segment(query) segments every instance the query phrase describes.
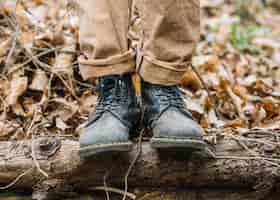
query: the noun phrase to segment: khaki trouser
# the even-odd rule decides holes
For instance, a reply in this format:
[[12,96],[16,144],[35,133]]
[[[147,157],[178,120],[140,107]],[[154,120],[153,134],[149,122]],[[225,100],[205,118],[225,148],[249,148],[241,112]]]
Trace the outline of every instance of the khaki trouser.
[[[138,0],[141,18],[141,24],[143,31],[143,46],[142,51],[143,59],[141,64],[137,70],[143,79],[148,82],[156,84],[169,85],[174,85],[179,83],[189,64],[200,35],[200,15],[199,0]],[[80,44],[83,55],[79,57],[80,69],[82,75],[84,79],[109,75],[119,75],[135,71],[136,52],[129,46],[128,36],[129,22],[129,0],[80,0],[79,3],[82,10],[80,33]]]

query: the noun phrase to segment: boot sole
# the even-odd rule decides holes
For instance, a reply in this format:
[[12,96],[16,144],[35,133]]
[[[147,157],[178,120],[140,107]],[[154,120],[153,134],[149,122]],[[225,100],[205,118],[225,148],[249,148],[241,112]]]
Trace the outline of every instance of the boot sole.
[[206,144],[203,140],[195,139],[182,139],[164,138],[152,138],[151,140],[151,144],[152,148],[163,149],[175,148],[176,149],[186,149],[190,151],[196,151],[203,150],[206,148]]
[[79,153],[80,157],[85,158],[87,158],[93,156],[97,154],[108,152],[128,152],[132,150],[133,148],[133,143],[131,142],[125,142],[121,143],[104,144],[96,145],[92,145],[85,147],[80,148]]

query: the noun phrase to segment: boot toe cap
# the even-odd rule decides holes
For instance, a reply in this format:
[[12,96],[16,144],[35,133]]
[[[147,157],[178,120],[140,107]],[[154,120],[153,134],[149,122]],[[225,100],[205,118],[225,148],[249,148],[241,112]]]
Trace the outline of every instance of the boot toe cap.
[[170,109],[163,113],[162,115],[158,120],[155,125],[153,129],[154,137],[161,138],[165,138],[184,139],[195,139],[202,140],[204,133],[203,129],[201,128],[199,124],[192,119],[175,109]]
[[82,147],[87,147],[85,146],[95,145],[112,144],[117,143],[128,142],[129,138],[129,129],[110,113],[105,113],[103,116],[92,124],[88,126],[83,129],[80,135],[80,139],[79,139],[81,148]]

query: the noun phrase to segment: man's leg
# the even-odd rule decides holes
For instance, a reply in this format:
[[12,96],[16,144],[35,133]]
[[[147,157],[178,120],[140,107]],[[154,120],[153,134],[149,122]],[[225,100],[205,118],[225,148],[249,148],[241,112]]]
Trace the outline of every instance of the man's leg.
[[138,70],[143,80],[143,90],[142,94],[145,107],[145,115],[146,123],[153,131],[152,145],[159,148],[170,147],[184,147],[194,149],[199,149],[204,148],[204,143],[202,139],[203,133],[202,129],[192,118],[191,114],[185,109],[182,95],[176,85],[180,82],[190,63],[195,48],[200,36],[200,11],[199,0],[139,0],[143,3],[140,8],[142,11],[142,23],[144,35],[143,55],[144,55],[142,64]]
[[139,117],[139,111],[131,78],[127,73],[134,71],[135,59],[134,53],[129,48],[127,36],[128,28],[128,0],[79,0],[82,10],[80,36],[80,43],[83,54],[79,59],[81,73],[84,79],[93,78],[99,78],[99,83],[98,87],[99,97],[95,112],[90,117],[88,123],[81,133],[80,138],[80,156],[87,157],[97,153],[112,151],[127,151],[132,148],[132,144],[129,140],[129,133],[135,126]]
[[151,1],[147,0],[137,0],[143,3],[140,8],[141,10],[142,24],[144,31],[144,60],[140,69],[140,73],[144,80],[155,84],[170,85],[174,85],[178,84],[190,63],[195,48],[200,36],[200,15],[199,0],[155,0]]
[[135,56],[133,51],[129,49],[128,39],[127,39],[129,19],[128,0],[80,0],[79,3],[81,8],[79,41],[83,55],[79,57],[80,71],[84,79],[96,77],[102,77],[108,75],[120,75],[134,71]]

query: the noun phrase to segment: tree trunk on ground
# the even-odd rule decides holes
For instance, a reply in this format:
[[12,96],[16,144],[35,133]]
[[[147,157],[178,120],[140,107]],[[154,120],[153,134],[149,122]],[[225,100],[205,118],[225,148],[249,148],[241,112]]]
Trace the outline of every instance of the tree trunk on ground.
[[[218,140],[218,143],[214,147],[210,147],[217,156],[222,155],[228,157],[215,159],[203,152],[189,155],[185,152],[167,153],[169,152],[158,152],[151,148],[145,141],[142,145],[142,152],[129,177],[128,182],[129,189],[134,188],[176,188],[184,191],[191,188],[195,191],[205,190],[213,195],[220,190],[222,195],[226,193],[222,191],[230,190],[237,195],[237,191],[241,191],[239,195],[250,194],[243,191],[249,191],[260,198],[270,194],[279,192],[280,180],[280,168],[272,163],[259,159],[245,159],[248,155],[248,151],[241,147],[236,141],[226,137]],[[32,141],[10,142],[0,142],[0,182],[1,186],[7,185],[20,177],[20,181],[10,187],[13,189],[20,188],[34,190],[39,194],[52,191],[60,192],[62,190],[87,190],[97,186],[103,186],[104,182],[104,177],[107,173],[107,185],[114,186],[123,188],[125,175],[130,164],[139,151],[136,145],[134,151],[126,155],[120,155],[100,156],[86,162],[82,161],[78,154],[79,145],[77,141],[61,139],[47,138]],[[37,162],[42,170],[48,174],[48,179],[35,167]],[[201,192],[192,192],[197,196]],[[172,191],[169,195],[173,195]]]
[[[208,189],[194,190],[164,190],[166,191],[160,190],[148,190],[140,191],[137,189],[138,200],[254,200],[259,199],[257,195],[252,191],[240,190],[212,190]],[[102,200],[106,199],[105,192],[97,192],[99,193],[94,192],[86,194],[72,194],[72,197],[68,196],[69,197],[63,197],[55,196],[59,199],[68,200]],[[18,194],[8,194],[0,195],[0,200],[31,200],[31,195],[27,195],[16,193]],[[279,200],[279,194],[271,194],[264,199],[267,200]],[[118,195],[110,193],[110,199],[115,200],[122,200],[122,195]],[[53,199],[52,197],[47,199]],[[127,200],[131,200],[128,197]]]

